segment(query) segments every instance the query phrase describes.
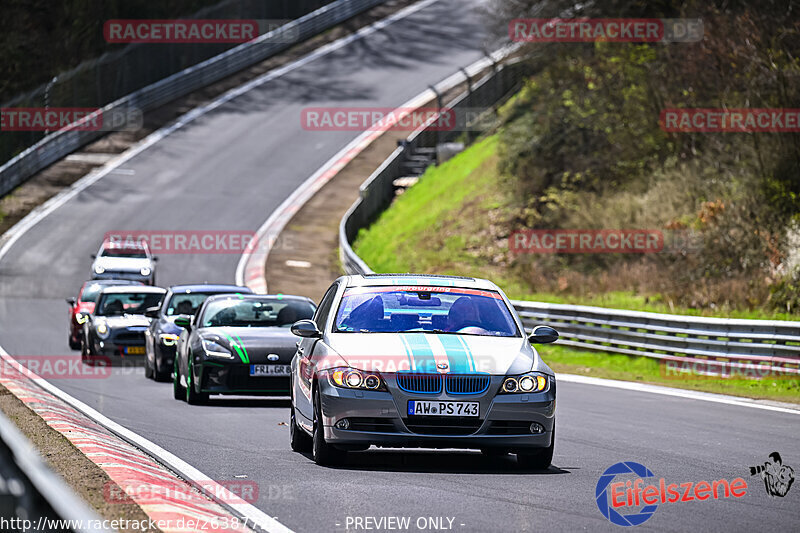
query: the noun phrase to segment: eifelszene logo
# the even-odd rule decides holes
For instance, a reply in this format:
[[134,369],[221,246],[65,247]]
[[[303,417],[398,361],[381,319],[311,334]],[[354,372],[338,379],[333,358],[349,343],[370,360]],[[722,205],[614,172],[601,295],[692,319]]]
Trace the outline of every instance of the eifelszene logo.
[[[645,478],[655,478],[654,473],[640,463],[628,461],[614,464],[603,472],[597,483],[595,496],[597,505],[601,513],[612,523],[622,526],[632,526],[639,525],[649,520],[658,508],[659,504],[670,503],[680,503],[733,497],[740,498],[746,494],[747,482],[741,477],[731,480],[721,479],[711,482],[705,481],[674,483],[668,483],[663,477],[658,479],[658,484],[645,484]],[[617,477],[622,479],[615,481]]]
[[768,456],[770,460],[761,465],[749,467],[751,476],[760,475],[764,482],[767,494],[771,497],[784,497],[788,492],[793,482],[795,477],[793,468],[783,463],[779,452],[773,452]]

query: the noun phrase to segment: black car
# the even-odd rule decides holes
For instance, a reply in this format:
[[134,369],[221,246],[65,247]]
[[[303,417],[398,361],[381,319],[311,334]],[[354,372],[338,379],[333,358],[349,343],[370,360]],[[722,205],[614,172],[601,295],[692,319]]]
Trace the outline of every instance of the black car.
[[193,315],[205,300],[212,295],[236,293],[243,294],[252,294],[251,289],[242,286],[219,284],[194,284],[190,285],[176,285],[169,288],[160,306],[148,309],[145,314],[153,320],[145,334],[145,377],[159,381],[170,381],[172,374],[177,343],[182,328],[174,324],[174,319],[180,315]]
[[147,309],[159,305],[166,291],[162,288],[149,286],[112,286],[103,288],[98,295],[94,310],[86,316],[86,321],[83,326],[82,361],[89,362],[96,356],[118,356],[135,360],[142,360],[145,353],[145,333],[151,320],[144,315]]
[[295,352],[297,339],[289,329],[298,320],[310,318],[315,314],[316,307],[312,300],[304,297],[284,295],[238,295],[212,296],[205,301],[195,315],[181,315],[174,320],[175,325],[185,328],[179,338],[173,378],[174,398],[193,404],[201,404],[207,401],[210,394],[259,395],[290,395],[290,364]]

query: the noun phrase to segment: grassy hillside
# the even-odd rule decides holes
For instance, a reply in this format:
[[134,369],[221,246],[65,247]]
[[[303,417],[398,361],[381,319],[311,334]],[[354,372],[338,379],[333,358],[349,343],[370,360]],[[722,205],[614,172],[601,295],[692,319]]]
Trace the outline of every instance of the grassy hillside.
[[[604,290],[610,282],[574,287],[564,280],[575,274],[568,265],[536,266],[531,257],[515,257],[508,252],[508,235],[516,211],[512,195],[499,185],[503,182],[498,169],[499,133],[481,140],[441,166],[429,168],[418,184],[410,188],[393,203],[370,228],[362,230],[354,244],[355,251],[377,272],[434,272],[443,274],[470,275],[489,278],[501,285],[511,298],[557,303],[579,304],[647,311],[723,317],[797,319],[796,315],[780,312],[768,307],[743,308],[694,308],[678,305],[662,293],[634,287],[623,290]],[[536,279],[551,280],[546,286],[531,285],[534,270]],[[637,268],[629,266],[627,272],[635,272]]]

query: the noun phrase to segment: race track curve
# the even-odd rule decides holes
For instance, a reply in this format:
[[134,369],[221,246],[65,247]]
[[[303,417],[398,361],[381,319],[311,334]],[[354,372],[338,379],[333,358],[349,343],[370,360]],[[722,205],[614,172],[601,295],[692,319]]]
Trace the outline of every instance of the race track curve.
[[[620,530],[601,515],[594,500],[596,480],[607,467],[625,459],[641,463],[670,482],[746,478],[750,487],[742,499],[663,504],[640,530],[788,531],[800,525],[800,487],[794,487],[785,499],[768,497],[759,478],[750,478],[748,466],[761,463],[776,449],[800,473],[800,419],[798,415],[581,384],[559,383],[558,436],[553,468],[546,473],[520,472],[513,457],[490,461],[476,452],[376,451],[354,454],[349,465],[332,470],[315,466],[309,458],[289,450],[287,401],[254,399],[216,399],[202,408],[173,400],[171,386],[145,380],[140,369],[118,369],[109,379],[53,381],[57,386],[126,427],[152,441],[219,481],[245,475],[260,485],[258,507],[296,531],[343,531],[353,517],[410,517],[413,532],[419,518],[451,517],[453,531],[531,531]],[[66,303],[89,274],[90,257],[106,231],[184,229],[255,230],[294,189],[359,133],[309,132],[300,128],[300,111],[307,106],[397,106],[482,56],[484,30],[473,0],[438,0],[384,28],[276,78],[186,125],[76,196],[25,233],[0,261],[0,345],[13,355],[76,355],[66,345]],[[158,283],[163,286],[180,282],[233,281],[238,254],[162,255],[158,268]]]

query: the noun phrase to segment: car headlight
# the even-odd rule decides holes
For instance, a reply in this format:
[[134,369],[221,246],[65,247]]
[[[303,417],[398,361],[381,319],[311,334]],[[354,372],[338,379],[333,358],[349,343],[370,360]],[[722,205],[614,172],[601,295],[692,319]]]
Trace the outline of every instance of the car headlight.
[[150,275],[151,271],[152,270],[148,267],[143,267],[140,269],[140,273],[142,276],[146,276]]
[[81,325],[88,321],[88,315],[86,315],[82,313],[77,313],[75,317],[77,324]]
[[107,339],[110,334],[110,330],[105,322],[100,322],[96,324],[95,329],[97,336],[102,339]]
[[346,367],[337,367],[326,371],[330,384],[341,388],[367,390],[387,390],[384,382],[378,372],[365,372],[357,369]]
[[173,346],[177,343],[178,335],[174,334],[160,334],[159,337],[162,344],[166,346]]
[[549,380],[547,375],[534,372],[530,372],[522,375],[505,377],[499,393],[533,393],[546,391],[549,386]]
[[233,359],[232,353],[227,349],[221,345],[209,339],[202,339],[202,345],[204,350],[207,355],[214,357],[224,358],[229,359]]
[[94,272],[97,274],[103,274],[105,271],[104,267],[100,266],[101,265],[96,265],[94,268]]

